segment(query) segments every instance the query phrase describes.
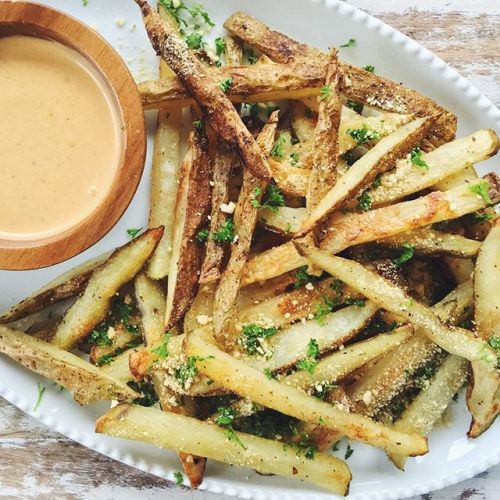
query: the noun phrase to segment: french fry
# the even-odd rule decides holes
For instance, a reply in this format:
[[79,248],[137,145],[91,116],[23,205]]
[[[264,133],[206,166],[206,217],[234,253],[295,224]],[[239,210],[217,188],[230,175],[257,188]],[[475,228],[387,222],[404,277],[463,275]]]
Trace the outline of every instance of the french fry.
[[87,405],[97,401],[106,400],[114,400],[125,401],[138,395],[124,383],[118,379],[111,377],[93,365],[71,353],[21,332],[13,330],[4,326],[0,326],[0,351],[30,370],[48,378],[67,389],[71,392],[75,400],[81,405]]
[[133,278],[145,264],[153,252],[163,233],[163,228],[149,230],[126,245],[116,250],[92,275],[83,293],[73,305],[69,308],[58,327],[52,340],[53,344],[65,350],[70,350],[90,333],[94,327],[104,319],[107,313],[110,300],[122,286]]
[[318,119],[313,138],[313,160],[306,198],[306,205],[309,213],[316,207],[330,189],[336,184],[337,176],[337,165],[339,154],[339,130],[341,118],[342,103],[339,94],[342,83],[342,75],[339,69],[337,49],[332,49],[329,56],[325,79],[324,92],[319,106]]
[[232,80],[218,81],[211,77],[203,65],[188,48],[182,39],[177,35],[176,30],[163,21],[159,15],[153,11],[146,0],[135,0],[142,12],[145,26],[154,49],[169,65],[176,73],[195,98],[207,120],[217,134],[237,149],[245,165],[256,177],[269,181],[271,177],[268,161],[251,134],[244,125],[233,105],[222,89],[221,84],[232,87]]
[[120,438],[137,440],[153,444],[161,448],[171,448],[189,454],[206,456],[217,461],[254,469],[263,474],[275,474],[308,481],[341,495],[346,495],[351,476],[348,466],[342,461],[332,456],[320,453],[316,454],[314,460],[308,460],[291,447],[285,447],[282,442],[274,441],[243,433],[235,432],[236,439],[229,440],[227,433],[223,428],[188,417],[137,406],[119,405],[108,412],[97,421],[96,432]]
[[[221,335],[224,324],[234,305],[240,285],[242,275],[250,250],[253,234],[258,220],[258,207],[255,206],[255,201],[260,202],[267,184],[253,175],[249,170],[245,170],[243,176],[243,184],[239,195],[234,214],[234,221],[237,238],[231,244],[231,254],[225,270],[221,276],[214,300],[213,321],[216,336],[220,341],[224,340]],[[257,142],[262,151],[269,152],[273,146],[276,129],[278,122],[278,111],[274,111],[260,133]]]
[[462,236],[438,231],[427,227],[423,227],[408,232],[400,233],[395,235],[378,241],[377,243],[391,247],[398,248],[406,244],[411,246],[417,253],[427,255],[438,255],[442,254],[460,257],[474,257],[478,253],[482,243]]
[[293,166],[286,162],[285,162],[271,158],[269,160],[269,164],[273,178],[280,191],[288,195],[301,197],[306,195],[310,177],[310,170],[304,168]]
[[75,296],[82,292],[91,277],[93,272],[107,260],[112,252],[107,253],[84,263],[64,273],[22,301],[0,315],[0,323],[4,324],[13,322],[19,320],[53,305]]
[[126,351],[120,354],[113,358],[111,362],[100,367],[100,371],[110,377],[117,379],[126,384],[126,383],[135,379],[130,370],[129,363],[130,356],[133,352],[137,352],[145,347],[141,344],[135,348]]
[[412,434],[397,433],[366,417],[340,410],[334,406],[307,395],[296,389],[269,378],[264,374],[220,350],[210,342],[214,340],[206,330],[197,330],[188,337],[186,347],[188,354],[203,357],[197,364],[198,370],[228,389],[259,404],[306,422],[318,423],[320,418],[323,426],[343,432],[347,437],[395,452],[408,453],[413,456],[427,453],[427,444],[425,439]]
[[333,350],[352,338],[364,328],[379,309],[371,302],[367,301],[362,307],[352,305],[326,315],[322,320],[321,324],[314,320],[296,323],[279,332],[268,340],[265,345],[265,351],[260,355],[252,355],[245,353],[239,358],[260,371],[267,369],[274,371],[281,371],[289,369],[301,359],[307,357],[307,350],[309,342],[314,339],[318,346],[320,354]]
[[[210,220],[210,233],[217,231],[219,227],[227,221],[228,215],[221,210],[221,205],[229,203],[229,187],[230,173],[234,163],[237,161],[236,153],[229,148],[221,139],[218,139],[213,169],[212,206]],[[221,275],[223,262],[225,254],[225,247],[211,238],[207,239],[205,255],[199,281],[202,284],[210,283],[219,279]],[[243,53],[241,44],[231,36],[225,37],[225,61],[226,65],[241,65]]]
[[279,380],[298,389],[306,390],[312,387],[316,384],[326,381],[330,382],[335,382],[343,378],[357,369],[371,361],[391,351],[409,339],[413,333],[413,328],[409,325],[405,325],[387,334],[380,334],[370,339],[350,345],[344,349],[335,352],[321,359],[316,366],[312,374],[304,370],[297,371]]
[[[217,148],[213,165],[213,181],[214,185],[212,189],[210,225],[209,229],[210,233],[217,231],[219,227],[227,221],[228,217],[221,209],[221,204],[228,204],[229,194],[229,178],[232,166],[237,160],[236,155],[220,138],[217,142]],[[202,284],[210,283],[218,280],[221,275],[221,270],[225,254],[224,245],[217,242],[212,238],[207,238],[205,255],[199,281]]]
[[[416,370],[422,367],[434,358],[440,352],[440,348],[425,336],[421,330],[417,329],[414,335],[407,341],[393,350],[362,372],[361,376],[348,388],[347,393],[357,411],[369,416],[374,416],[408,386]],[[441,321],[450,325],[455,325],[466,318],[466,311],[470,310],[473,303],[472,283],[470,281],[460,285],[443,299],[432,307],[432,310]],[[386,321],[393,321],[398,318],[391,318],[385,317]]]
[[471,361],[477,361],[487,366],[496,366],[496,355],[487,343],[477,338],[470,332],[462,328],[453,328],[445,326],[431,310],[423,305],[416,302],[401,289],[381,276],[365,268],[359,263],[339,257],[331,256],[316,248],[308,247],[298,242],[294,242],[300,250],[311,262],[354,288],[381,307],[386,309],[405,318],[415,326],[421,328],[428,338],[448,352],[465,358]]
[[[394,425],[394,429],[403,432],[415,432],[422,436],[426,436],[430,432],[457,392],[466,382],[468,370],[468,364],[466,360],[457,356],[450,355],[443,363],[433,377],[428,386],[421,391],[406,409]],[[403,454],[389,454],[389,458],[400,470],[404,470],[406,460],[408,457]]]
[[[476,171],[473,165],[467,165],[465,168],[443,179],[437,183],[432,187],[437,190],[441,190],[443,191],[452,189],[461,185],[475,182],[479,176]],[[498,141],[498,137],[496,140]]]
[[[337,253],[349,247],[378,240],[421,227],[445,220],[457,218],[463,215],[485,208],[489,203],[470,190],[472,186],[485,180],[489,182],[489,196],[493,202],[500,200],[499,180],[497,174],[489,174],[482,180],[478,180],[474,184],[458,187],[446,192],[437,191],[416,199],[361,213],[352,213],[344,214],[337,212],[329,219],[329,225],[335,229],[328,231],[320,246],[322,250],[331,253]],[[307,260],[297,252],[291,241],[261,253],[250,259],[246,266],[242,282],[245,285],[275,277],[307,264]]]
[[307,220],[303,223],[298,236],[304,235],[311,230],[329,214],[338,209],[350,198],[363,189],[379,174],[384,172],[393,166],[396,160],[407,154],[414,144],[422,139],[434,122],[434,118],[421,118],[413,121],[402,127],[392,134],[384,138],[356,162],[351,167],[325,195],[311,213]]
[[164,334],[164,328],[165,296],[160,283],[149,278],[143,273],[139,273],[135,279],[135,293],[138,308],[141,314],[142,327],[145,344],[149,346],[157,344],[161,342]]
[[290,235],[298,231],[307,214],[307,209],[303,207],[295,208],[284,206],[277,209],[278,210],[265,209],[261,211],[260,218],[267,228],[279,231],[287,235]]
[[[150,260],[147,271],[148,275],[154,279],[163,279],[168,273],[171,255],[172,241],[174,229],[174,212],[178,181],[178,174],[181,162],[180,153],[180,148],[182,116],[182,108],[166,110],[160,110],[158,114],[157,123],[155,134],[151,175],[149,227],[155,227],[164,226],[163,236]],[[175,77],[175,73],[170,69],[164,61],[160,59],[160,79],[168,81]],[[169,23],[173,30],[177,30],[176,22],[164,8],[160,6],[158,11],[164,22]]]
[[475,163],[483,161],[495,155],[499,147],[499,139],[495,132],[489,129],[483,129],[472,134],[443,145],[431,152],[422,154],[421,158],[428,168],[416,166],[407,158],[400,160],[396,165],[395,169],[382,175],[379,179],[379,187],[370,189],[370,195],[373,207],[397,201],[406,196],[432,186],[441,191],[449,190],[465,183],[461,182],[452,185],[446,180],[466,169],[471,168],[470,163]]
[[[318,96],[323,83],[325,74],[323,68],[316,64],[308,64],[304,62],[298,62],[294,64],[270,64],[246,66],[234,65],[218,68],[211,68],[207,71],[211,78],[218,82],[228,79],[232,79],[232,85],[228,92],[227,98],[234,104],[267,102],[288,99],[299,99],[310,96]],[[146,81],[139,84],[139,89],[144,109],[175,109],[193,105],[195,100],[188,90],[188,84],[184,85],[178,77],[170,80]]]
[[201,270],[203,255],[203,247],[196,238],[198,232],[206,220],[210,210],[211,196],[210,180],[211,174],[211,167],[208,155],[208,142],[203,128],[193,126],[188,139],[188,151],[181,166],[180,177],[181,182],[178,188],[175,210],[175,228],[173,237],[166,305],[165,322],[165,330],[169,330],[181,320],[189,308],[197,293],[199,274]]
[[[413,90],[364,70],[341,62],[341,68],[346,76],[346,83],[343,93],[349,99],[369,105],[390,112],[413,114],[417,117],[440,115],[434,126],[431,134],[428,139],[434,147],[452,140],[455,136],[457,124],[456,116],[443,108],[427,97]],[[224,24],[225,28],[232,34],[251,46],[268,55],[273,61],[284,64],[300,61],[313,61],[326,68],[326,55],[319,50],[297,42],[278,32],[272,30],[263,23],[243,12],[234,12]]]
[[[500,221],[498,220],[483,243],[477,261],[474,276],[475,310],[476,329],[479,337],[493,345],[500,339],[500,307],[498,299],[498,288],[500,284]],[[484,364],[473,362],[472,367],[473,374],[467,396],[467,403],[473,419],[468,435],[472,437],[477,437],[491,425],[500,411],[500,401],[496,395],[500,382],[500,376],[497,370],[486,370]]]

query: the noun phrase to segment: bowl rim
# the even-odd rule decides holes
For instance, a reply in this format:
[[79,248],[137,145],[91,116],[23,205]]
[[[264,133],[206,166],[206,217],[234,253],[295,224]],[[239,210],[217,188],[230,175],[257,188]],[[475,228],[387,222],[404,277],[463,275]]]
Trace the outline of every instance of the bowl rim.
[[22,34],[51,39],[74,49],[92,63],[109,89],[110,94],[113,98],[122,128],[122,145],[121,158],[112,184],[106,196],[99,206],[81,222],[61,233],[44,240],[34,241],[16,241],[0,240],[0,270],[28,270],[41,268],[60,263],[86,250],[106,235],[117,223],[131,202],[138,187],[145,166],[147,140],[145,119],[140,96],[136,83],[125,62],[112,46],[92,28],[77,19],[58,10],[38,3],[12,0],[2,0],[0,4],[0,34]]

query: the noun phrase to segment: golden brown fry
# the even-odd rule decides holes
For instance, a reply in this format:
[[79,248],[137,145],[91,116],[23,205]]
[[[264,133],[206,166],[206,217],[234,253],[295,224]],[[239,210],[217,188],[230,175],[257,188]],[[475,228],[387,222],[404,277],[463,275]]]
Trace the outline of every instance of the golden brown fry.
[[283,443],[235,431],[235,439],[229,440],[226,430],[215,425],[192,418],[138,406],[121,405],[109,411],[97,421],[96,432],[122,438],[139,440],[164,448],[171,448],[188,454],[201,455],[226,463],[254,469],[263,474],[276,474],[308,481],[328,489],[333,492],[342,495],[346,495],[351,476],[347,465],[342,461],[332,456],[320,453],[316,454],[314,460],[309,460],[298,454],[296,449],[283,446]]
[[[181,161],[180,154],[180,148],[182,116],[182,108],[166,110],[160,110],[158,114],[156,132],[155,130],[153,157],[151,175],[149,227],[164,226],[164,234],[150,260],[147,271],[148,275],[154,279],[163,279],[168,273],[171,255],[172,239],[174,228],[174,212],[178,179],[178,173]],[[165,61],[160,60],[160,79],[168,81],[175,77],[175,73],[168,67]],[[175,21],[165,9],[159,6],[158,12],[166,23],[170,23],[172,29],[178,29]]]
[[[232,79],[232,85],[228,92],[227,98],[234,104],[243,102],[247,103],[273,101],[288,99],[298,99],[309,96],[319,96],[321,86],[324,79],[324,69],[316,65],[299,62],[291,65],[278,64],[243,66],[235,65],[207,70],[209,75],[217,82]],[[172,109],[193,105],[195,101],[180,79],[176,78],[163,81],[146,81],[139,84],[139,88],[144,108],[149,109],[163,108]]]
[[[231,244],[231,252],[229,260],[220,280],[215,294],[213,320],[215,334],[219,341],[223,342],[222,330],[228,316],[233,308],[240,286],[241,278],[250,250],[253,235],[257,222],[259,209],[254,204],[261,201],[267,184],[253,175],[249,170],[245,170],[243,176],[243,184],[239,195],[234,214],[234,221],[236,237]],[[257,142],[262,151],[269,152],[273,146],[275,134],[278,123],[278,111],[274,111],[259,135]]]
[[297,248],[313,263],[357,290],[375,303],[393,313],[403,317],[419,328],[434,342],[447,351],[470,360],[482,363],[486,366],[496,366],[496,356],[487,343],[473,336],[471,332],[462,328],[453,328],[445,326],[429,308],[415,301],[400,288],[379,275],[367,269],[357,262],[335,256],[331,256],[325,252],[313,247],[309,247],[295,241]]
[[46,377],[69,390],[79,404],[84,405],[103,400],[116,400],[125,401],[138,395],[123,382],[106,374],[91,364],[75,355],[43,341],[4,326],[0,326],[0,351],[32,371]]
[[342,106],[340,95],[342,80],[342,75],[339,69],[337,49],[332,49],[329,56],[323,93],[319,108],[318,119],[314,134],[313,145],[313,160],[306,198],[306,204],[309,214],[335,184],[337,179],[337,164],[339,156],[339,130],[341,118]]
[[82,292],[95,270],[105,262],[111,254],[110,251],[103,255],[82,264],[64,273],[19,303],[0,315],[0,323],[9,323],[21,319],[67,299],[75,296]]
[[378,241],[377,243],[391,247],[398,248],[406,244],[411,246],[417,254],[432,255],[438,255],[442,254],[463,257],[472,257],[476,255],[481,247],[481,242],[463,237],[463,236],[438,231],[427,227],[423,227],[408,232],[400,233]]
[[438,190],[445,191],[465,184],[465,179],[460,178],[461,182],[457,182],[452,185],[449,181],[452,177],[458,180],[457,176],[466,169],[473,169],[469,162],[476,163],[487,159],[496,154],[499,146],[499,139],[495,132],[489,129],[485,129],[443,145],[431,152],[422,154],[421,159],[428,167],[418,167],[406,158],[398,162],[395,169],[382,175],[379,180],[379,187],[370,190],[371,199],[374,207],[392,202],[431,186]]
[[[457,356],[449,355],[435,374],[427,387],[423,389],[405,410],[401,416],[394,424],[394,428],[403,432],[415,432],[422,436],[426,436],[430,431],[446,409],[454,396],[463,385],[467,379],[468,367],[466,360]],[[400,454],[389,454],[389,458],[399,469],[404,470],[405,462],[408,457]]]
[[188,354],[203,357],[197,364],[199,370],[224,387],[259,404],[306,422],[318,423],[320,418],[326,427],[343,432],[347,437],[389,450],[405,453],[407,449],[411,455],[419,455],[427,452],[426,440],[411,434],[398,433],[366,417],[341,410],[334,406],[307,395],[292,387],[269,378],[262,372],[225,353],[212,344],[213,339],[207,330],[198,330],[187,338],[186,350]]
[[181,167],[180,178],[175,209],[175,229],[173,237],[172,254],[170,265],[165,318],[165,329],[169,330],[182,319],[197,294],[199,274],[201,270],[203,255],[203,247],[196,238],[198,232],[204,224],[210,211],[210,204],[211,190],[210,186],[211,168],[208,152],[208,142],[203,127],[193,127],[188,138],[188,151]]
[[379,174],[393,167],[396,161],[408,153],[415,143],[419,142],[426,134],[434,122],[435,118],[430,117],[415,120],[397,130],[392,134],[384,138],[356,162],[350,168],[326,194],[312,211],[307,220],[303,223],[298,235],[303,236],[314,228],[331,213],[340,208],[348,200],[364,189]]
[[164,318],[165,308],[165,296],[162,287],[160,283],[149,278],[142,272],[135,277],[135,293],[138,308],[141,314],[142,330],[145,343],[148,346],[156,345],[161,342],[164,334],[164,328],[165,322]]
[[[474,276],[475,308],[475,316],[477,332],[480,338],[493,343],[500,341],[500,302],[497,297],[500,284],[500,221],[498,220],[483,243],[477,261]],[[473,376],[468,391],[467,403],[473,419],[468,435],[472,437],[477,437],[489,427],[495,420],[500,410],[500,401],[497,396],[500,383],[500,376],[497,370],[486,370],[484,364],[473,362],[472,367]]]
[[187,46],[172,27],[162,21],[161,17],[153,11],[145,0],[135,0],[141,9],[144,19],[144,23],[154,49],[162,57],[176,73],[196,100],[207,120],[214,130],[218,134],[231,146],[236,148],[241,156],[246,166],[256,177],[266,180],[271,180],[271,175],[267,159],[250,133],[244,125],[231,102],[225,94],[223,88],[232,87],[232,80],[218,81],[211,77],[201,62],[190,51]]
[[[228,219],[228,215],[221,210],[221,204],[228,204],[229,190],[229,179],[232,166],[237,161],[236,154],[230,150],[222,140],[218,139],[216,153],[213,166],[213,181],[214,185],[212,189],[211,210],[209,234],[212,234],[220,228]],[[221,276],[222,268],[225,252],[225,245],[222,244],[209,237],[207,240],[205,255],[199,280],[200,284],[207,284],[218,280]]]
[[[413,90],[364,70],[341,62],[341,68],[346,77],[346,84],[343,90],[344,95],[348,98],[387,111],[400,113],[413,114],[417,117],[440,115],[433,128],[428,140],[434,147],[450,141],[455,137],[457,122],[456,116],[443,108],[427,97]],[[303,60],[316,62],[325,68],[327,55],[319,50],[297,42],[278,32],[273,31],[264,24],[248,14],[241,12],[236,12],[225,22],[224,27],[231,33],[269,56],[274,61],[280,63],[290,63]]]
[[163,233],[163,228],[149,230],[126,245],[116,250],[103,265],[94,272],[83,293],[73,305],[69,308],[55,333],[52,342],[62,349],[69,350],[86,337],[96,325],[100,323],[106,316],[110,301],[121,287],[135,276],[149,259]]

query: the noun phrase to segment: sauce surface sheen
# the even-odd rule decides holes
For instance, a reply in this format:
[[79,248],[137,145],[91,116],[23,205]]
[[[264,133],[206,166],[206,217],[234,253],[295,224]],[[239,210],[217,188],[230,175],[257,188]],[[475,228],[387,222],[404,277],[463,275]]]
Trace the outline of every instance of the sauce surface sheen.
[[78,52],[57,42],[33,37],[16,35],[0,38],[0,239],[25,241],[38,240],[59,234],[83,221],[101,204],[111,187],[120,162],[122,148],[121,121],[111,94],[98,71]]

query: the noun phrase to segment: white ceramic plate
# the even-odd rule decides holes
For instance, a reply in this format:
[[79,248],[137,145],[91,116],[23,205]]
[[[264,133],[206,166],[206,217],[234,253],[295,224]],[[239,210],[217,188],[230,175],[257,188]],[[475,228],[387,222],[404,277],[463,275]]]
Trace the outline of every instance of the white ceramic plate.
[[[395,30],[351,6],[338,1],[286,0],[204,0],[204,5],[219,27],[234,10],[245,10],[298,40],[323,48],[340,45],[350,38],[357,39],[357,48],[341,49],[341,57],[357,65],[374,64],[378,73],[422,91],[458,115],[460,136],[485,127],[500,129],[500,111],[454,70],[421,46]],[[353,475],[350,499],[396,499],[429,492],[473,476],[500,461],[500,421],[478,440],[468,440],[465,435],[469,420],[463,401],[452,404],[455,417],[452,427],[438,429],[430,435],[430,454],[409,461],[406,473],[401,473],[391,466],[382,451],[363,445],[354,445],[355,452],[349,460]],[[175,453],[167,453],[150,446],[94,434],[94,420],[105,411],[108,405],[99,404],[84,408],[77,407],[67,393],[59,393],[49,381],[41,380],[48,387],[38,411],[34,414],[32,409],[37,396],[37,377],[1,356],[0,361],[0,394],[12,403],[68,437],[113,458],[165,478],[173,479],[173,472],[180,469]],[[47,0],[43,2],[80,18],[95,28],[116,47],[130,66],[138,81],[155,76],[157,63],[132,0],[90,0],[85,8],[80,0]],[[150,155],[147,167],[134,201],[113,231],[91,249],[67,262],[48,269],[28,272],[0,272],[0,310],[5,309],[68,268],[127,241],[126,228],[145,226],[147,218]],[[270,499],[333,498],[325,492],[305,484],[276,477],[257,476],[253,471],[226,466],[209,461],[205,481],[200,489],[247,498]],[[481,164],[481,171],[491,171],[495,166],[492,161]],[[346,443],[337,454],[343,458]]]

